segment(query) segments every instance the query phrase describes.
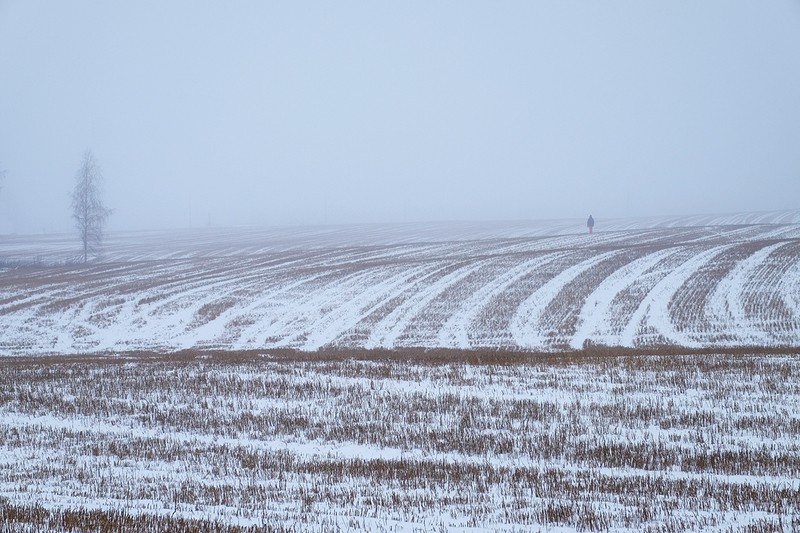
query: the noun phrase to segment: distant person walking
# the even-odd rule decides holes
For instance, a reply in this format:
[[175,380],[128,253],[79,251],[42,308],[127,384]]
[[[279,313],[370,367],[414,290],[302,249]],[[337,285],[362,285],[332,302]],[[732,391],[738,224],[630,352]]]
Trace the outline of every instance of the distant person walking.
[[594,222],[592,215],[590,215],[587,222],[588,233],[590,234],[593,232]]

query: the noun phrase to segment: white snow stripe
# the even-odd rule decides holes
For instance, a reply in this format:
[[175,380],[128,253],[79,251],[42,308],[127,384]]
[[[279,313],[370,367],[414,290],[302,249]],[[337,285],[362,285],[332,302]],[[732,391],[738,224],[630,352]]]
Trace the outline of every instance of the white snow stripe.
[[480,313],[485,306],[495,297],[500,294],[533,270],[554,260],[559,254],[548,254],[524,262],[512,268],[498,277],[490,280],[461,304],[459,308],[452,314],[442,327],[438,335],[438,346],[458,348],[468,348],[470,344],[468,334],[471,323]]
[[517,346],[528,348],[540,348],[545,347],[544,337],[541,330],[540,323],[543,313],[548,305],[568,283],[597,264],[620,253],[619,249],[596,255],[564,270],[537,289],[525,300],[518,307],[510,323],[510,331]]
[[612,313],[612,302],[619,293],[636,281],[639,277],[666,257],[676,253],[676,248],[667,248],[647,255],[631,262],[616,271],[600,283],[597,287],[586,299],[580,313],[575,333],[569,344],[576,349],[580,349],[586,339],[609,346],[620,344],[620,338],[612,333],[612,321],[615,317]]
[[301,349],[308,350],[315,350],[331,342],[337,337],[357,324],[386,302],[408,290],[411,280],[430,270],[430,265],[404,270],[376,283],[371,283],[359,290],[349,299],[339,303],[330,313],[310,326],[310,333],[307,340]]
[[397,340],[412,320],[417,315],[440,294],[449,287],[458,282],[485,264],[489,260],[480,260],[462,267],[442,277],[430,284],[417,283],[414,288],[415,293],[395,308],[375,326],[365,344],[365,348],[375,348],[379,347],[390,348],[395,347]]
[[725,278],[719,281],[706,303],[705,313],[710,322],[711,328],[724,332],[733,339],[729,344],[761,344],[768,345],[772,343],[772,336],[757,325],[746,314],[744,308],[745,304],[742,296],[746,283],[751,279],[755,272],[774,251],[787,243],[778,243],[763,248],[738,262]]
[[699,347],[698,343],[687,335],[679,333],[672,322],[669,310],[669,305],[675,294],[688,279],[702,267],[722,252],[733,247],[735,245],[721,245],[701,252],[692,256],[663,277],[648,293],[631,317],[630,321],[620,337],[623,346],[633,346],[638,336],[638,329],[642,323],[653,328],[668,341],[687,347]]

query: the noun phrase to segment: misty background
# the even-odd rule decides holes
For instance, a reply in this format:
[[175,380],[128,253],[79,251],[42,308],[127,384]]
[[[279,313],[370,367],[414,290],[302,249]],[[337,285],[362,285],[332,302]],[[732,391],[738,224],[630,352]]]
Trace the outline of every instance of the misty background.
[[397,2],[0,1],[0,168],[7,170],[0,191],[0,233],[71,232],[70,192],[85,149],[91,149],[105,174],[104,202],[114,210],[108,229],[452,220],[497,220],[588,217],[602,218],[790,209],[800,207],[800,11],[799,1],[541,2],[406,1]]

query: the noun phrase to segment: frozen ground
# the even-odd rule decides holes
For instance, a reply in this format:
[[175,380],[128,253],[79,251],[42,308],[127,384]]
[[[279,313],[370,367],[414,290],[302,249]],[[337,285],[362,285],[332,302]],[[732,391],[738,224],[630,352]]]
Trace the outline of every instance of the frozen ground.
[[73,236],[0,236],[0,318],[0,355],[53,354],[143,350],[292,348],[311,351],[322,348],[479,347],[519,348],[548,351],[582,347],[586,343],[633,347],[671,345],[687,347],[800,346],[800,211],[723,216],[599,221],[595,235],[584,234],[583,221],[424,224],[122,233],[109,235],[102,259],[87,266],[72,264],[77,247]]

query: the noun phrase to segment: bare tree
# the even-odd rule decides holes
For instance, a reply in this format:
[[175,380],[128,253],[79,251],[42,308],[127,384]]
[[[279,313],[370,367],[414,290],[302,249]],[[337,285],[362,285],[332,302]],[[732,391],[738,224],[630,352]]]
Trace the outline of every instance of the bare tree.
[[103,205],[101,198],[103,175],[90,149],[84,153],[81,166],[75,176],[76,181],[72,196],[73,218],[83,246],[83,263],[87,262],[90,254],[98,251],[102,242],[104,226],[112,211]]

